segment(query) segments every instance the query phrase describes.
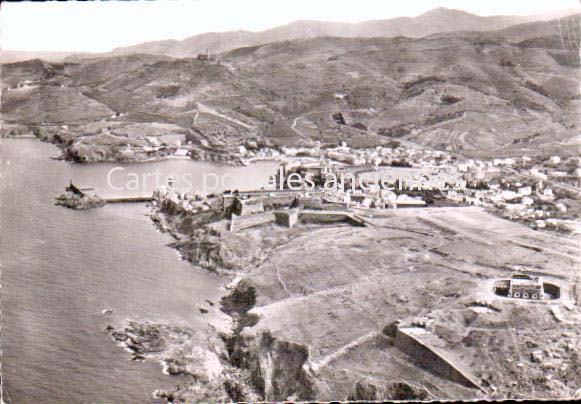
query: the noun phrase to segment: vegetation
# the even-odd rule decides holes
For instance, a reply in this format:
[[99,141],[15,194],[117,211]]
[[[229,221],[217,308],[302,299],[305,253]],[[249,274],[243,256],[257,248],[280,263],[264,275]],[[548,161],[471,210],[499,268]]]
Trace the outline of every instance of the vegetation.
[[447,93],[441,95],[440,100],[441,103],[445,105],[452,105],[457,103],[461,101],[462,99],[458,97],[453,96]]

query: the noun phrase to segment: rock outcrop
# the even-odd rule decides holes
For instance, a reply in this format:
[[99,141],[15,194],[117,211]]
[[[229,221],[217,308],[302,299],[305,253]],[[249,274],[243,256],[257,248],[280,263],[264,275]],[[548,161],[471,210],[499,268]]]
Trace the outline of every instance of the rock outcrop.
[[56,205],[62,206],[68,208],[76,210],[85,210],[95,208],[102,207],[107,203],[102,198],[95,194],[86,194],[82,196],[75,194],[71,192],[67,192],[61,195],[56,198]]

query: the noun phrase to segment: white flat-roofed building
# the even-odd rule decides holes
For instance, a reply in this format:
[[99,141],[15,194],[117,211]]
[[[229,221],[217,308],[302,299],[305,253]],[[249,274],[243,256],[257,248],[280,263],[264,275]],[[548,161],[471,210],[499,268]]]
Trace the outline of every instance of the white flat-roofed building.
[[527,187],[522,187],[518,189],[518,194],[522,196],[527,196],[532,194],[532,187],[530,186],[525,186]]

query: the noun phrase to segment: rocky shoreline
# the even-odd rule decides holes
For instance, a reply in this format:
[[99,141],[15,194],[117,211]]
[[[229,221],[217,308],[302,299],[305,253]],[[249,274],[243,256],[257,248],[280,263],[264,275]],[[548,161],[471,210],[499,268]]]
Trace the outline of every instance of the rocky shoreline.
[[[177,385],[173,390],[158,390],[153,393],[155,398],[166,399],[171,402],[183,402],[191,400],[230,401],[233,396],[241,399],[256,400],[257,396],[250,390],[243,374],[227,363],[224,345],[217,332],[213,334],[203,335],[198,331],[183,327],[146,323],[129,322],[124,328],[118,329],[109,326],[106,330],[117,343],[131,354],[131,360],[152,360],[160,362],[166,375],[181,376],[192,381]],[[204,347],[201,346],[200,340],[204,341]]]
[[205,205],[209,208],[192,221],[192,217],[179,212],[176,207],[157,194],[148,214],[159,231],[169,233],[175,241],[169,244],[180,252],[182,258],[205,270],[227,275],[231,282],[223,286],[229,293],[220,301],[220,309],[231,319],[229,329],[219,330],[212,327],[208,336],[187,328],[159,324],[131,322],[119,329],[109,326],[106,330],[117,343],[131,354],[130,360],[155,360],[160,362],[165,373],[172,375],[184,375],[192,378],[191,382],[183,383],[170,390],[159,390],[154,393],[155,398],[166,399],[171,402],[200,401],[258,401],[266,399],[314,399],[313,385],[307,370],[303,367],[308,356],[308,347],[274,338],[267,332],[257,334],[247,333],[247,328],[255,325],[259,318],[249,312],[256,303],[255,289],[244,280],[245,274],[265,260],[267,255],[237,244],[233,239],[222,240],[210,224],[221,221],[218,209],[207,200],[200,197],[200,207]]
[[[238,149],[225,148],[221,145],[201,145],[190,144],[182,147],[180,142],[172,143],[164,143],[158,139],[163,139],[165,135],[158,133],[162,128],[153,131],[147,137],[147,128],[143,128],[145,134],[136,138],[133,134],[116,133],[113,128],[120,123],[110,122],[112,130],[106,130],[104,124],[96,124],[86,126],[87,133],[79,134],[80,128],[70,128],[66,125],[53,124],[45,126],[32,126],[20,124],[4,124],[0,131],[0,137],[11,138],[35,138],[56,145],[61,151],[61,155],[55,159],[79,163],[136,163],[160,161],[177,158],[187,158],[198,161],[214,162],[222,164],[238,166],[247,165],[251,162],[262,160],[272,160],[267,156],[256,156],[240,153]],[[252,150],[261,153],[270,150],[265,143],[252,143]],[[183,137],[179,129],[170,125],[167,136]],[[187,155],[175,154],[180,149],[188,151]]]
[[95,194],[78,195],[69,191],[63,194],[62,194],[55,198],[57,206],[62,206],[70,209],[77,210],[86,210],[105,206],[106,202],[102,198]]
[[[220,310],[231,318],[230,330],[213,330],[214,334],[209,336],[210,344],[195,345],[192,341],[192,331],[160,325],[131,323],[123,330],[110,329],[111,336],[132,353],[132,360],[150,358],[161,361],[165,370],[170,374],[185,374],[193,378],[192,382],[182,384],[170,391],[157,391],[154,396],[176,402],[207,400],[215,401],[312,400],[317,397],[316,381],[309,362],[310,348],[305,345],[276,337],[267,329],[254,327],[261,320],[253,311],[257,302],[257,291],[253,284],[247,280],[247,275],[266,261],[273,250],[287,242],[293,230],[270,228],[258,230],[250,234],[219,233],[221,222],[228,213],[216,204],[216,199],[196,197],[199,213],[193,214],[183,211],[167,190],[157,191],[149,215],[159,230],[170,234],[176,240],[170,245],[178,250],[183,258],[202,269],[227,275],[231,282],[224,286],[229,293],[221,299]],[[367,384],[354,386],[351,395],[354,399],[369,397],[372,393],[379,397],[390,389]],[[193,344],[192,354],[184,354],[183,350],[174,348],[175,342],[167,342],[173,339],[183,339],[176,345]],[[410,398],[427,396],[408,385],[402,382]],[[401,397],[401,391],[393,387],[394,397]]]
[[[543,385],[543,395],[563,398],[573,390],[574,383],[570,376],[579,362],[573,348],[578,331],[571,329],[563,349],[549,312],[541,305],[524,312],[498,301],[493,311],[473,310],[474,302],[489,302],[489,298],[477,291],[478,279],[469,270],[445,270],[446,255],[434,250],[451,242],[430,241],[419,235],[431,230],[439,240],[457,236],[432,224],[436,216],[448,220],[449,209],[424,210],[420,220],[406,212],[396,213],[403,226],[423,228],[418,234],[391,227],[377,229],[302,224],[290,229],[275,225],[264,225],[238,232],[224,231],[229,213],[218,201],[222,198],[178,195],[165,191],[157,194],[148,214],[159,230],[171,234],[175,241],[170,245],[179,251],[182,257],[201,269],[225,275],[232,281],[224,287],[228,292],[220,301],[220,308],[230,319],[227,329],[212,329],[205,339],[191,337],[192,331],[171,329],[168,325],[130,324],[123,330],[110,330],[112,337],[131,351],[134,359],[150,358],[161,361],[168,374],[187,374],[194,379],[168,391],[157,391],[156,397],[175,401],[222,400],[229,401],[341,399],[350,400],[427,400],[451,397],[525,397],[537,394],[535,381],[539,371],[537,362],[527,360],[537,329],[530,324],[539,324],[556,341],[551,349],[570,358],[570,364],[554,370],[554,378]],[[407,318],[414,324],[414,315],[436,325],[428,327],[438,345],[454,359],[461,352],[472,365],[478,383],[482,383],[483,392],[425,372],[425,364],[418,365],[398,349],[386,329],[396,319]],[[424,249],[431,257],[412,260],[418,279],[410,283],[408,270],[401,269],[409,259],[408,252]],[[514,224],[473,209],[453,211],[462,217],[477,213],[510,229]],[[175,341],[181,338],[192,345],[187,354],[167,343],[152,342],[152,338]],[[496,335],[496,324],[514,323],[522,333]],[[370,269],[362,273],[358,251],[362,242],[366,244]],[[389,237],[388,258],[396,261],[385,268],[386,246],[381,244]],[[493,264],[480,270],[492,271],[487,277],[499,273]],[[486,348],[491,337],[503,342]],[[354,363],[366,363],[370,370],[362,371]],[[314,250],[312,239],[326,247]],[[397,290],[390,289],[391,281],[401,285]],[[492,263],[498,258],[496,253],[486,258]],[[395,380],[389,376],[396,368],[399,376]],[[523,373],[515,382],[511,376],[515,372]],[[493,373],[486,369],[491,366],[502,367]],[[495,354],[504,360],[489,362]],[[384,280],[386,271],[390,271],[391,280]],[[465,242],[459,234],[456,243]],[[483,362],[474,362],[488,354]],[[187,199],[190,210],[183,207]],[[553,366],[550,358],[545,366]]]

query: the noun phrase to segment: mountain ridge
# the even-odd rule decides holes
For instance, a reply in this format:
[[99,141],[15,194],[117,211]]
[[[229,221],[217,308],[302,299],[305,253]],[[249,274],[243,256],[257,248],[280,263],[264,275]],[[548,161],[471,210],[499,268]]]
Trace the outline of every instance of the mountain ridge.
[[[159,131],[185,137],[196,151],[191,154],[196,159],[226,159],[237,155],[241,143],[252,147],[333,144],[343,141],[354,147],[373,147],[399,139],[413,141],[435,149],[452,150],[476,157],[545,153],[566,154],[578,128],[580,97],[578,92],[580,20],[580,14],[548,23],[542,22],[494,32],[456,32],[421,38],[362,38],[318,37],[276,42],[224,52],[215,59],[181,58],[147,54],[111,55],[67,63],[51,63],[38,60],[2,65],[2,114],[7,135],[32,132],[61,144],[71,159],[82,161],[112,161],[123,158],[126,143],[137,142],[145,135],[157,136]],[[329,111],[341,114],[346,125],[338,125]]]
[[[354,23],[308,20],[297,20],[281,26],[258,32],[254,32],[242,30],[201,34],[186,38],[180,41],[172,42],[170,47],[162,50],[156,48],[162,42],[167,46],[171,43],[164,41],[147,42],[127,47],[120,47],[112,50],[110,54],[144,53],[161,54],[173,57],[194,57],[202,53],[221,53],[238,48],[288,40],[328,36],[364,38],[377,37],[392,37],[403,36],[413,38],[419,38],[439,33],[463,31],[495,31],[515,25],[543,20],[545,16],[538,15],[524,16],[480,16],[460,10],[441,7],[414,17],[398,17],[390,19],[380,19]],[[561,14],[570,15],[573,10],[569,10]]]
[[173,39],[156,40],[128,46],[115,48],[108,52],[95,53],[65,52],[44,52],[5,50],[0,51],[2,64],[38,58],[53,62],[101,57],[112,55],[139,53],[177,57],[196,57],[200,54],[209,53],[217,54],[239,48],[289,40],[328,36],[347,37],[391,37],[404,36],[412,38],[418,38],[440,33],[446,33],[462,31],[494,31],[525,23],[531,23],[549,18],[559,18],[579,12],[581,10],[564,10],[551,13],[551,16],[543,15],[515,16],[506,15],[480,16],[460,10],[439,7],[415,17],[398,17],[390,19],[378,19],[354,23],[311,20],[297,20],[284,25],[257,32],[242,30],[219,32],[208,32],[188,37],[181,40]]

